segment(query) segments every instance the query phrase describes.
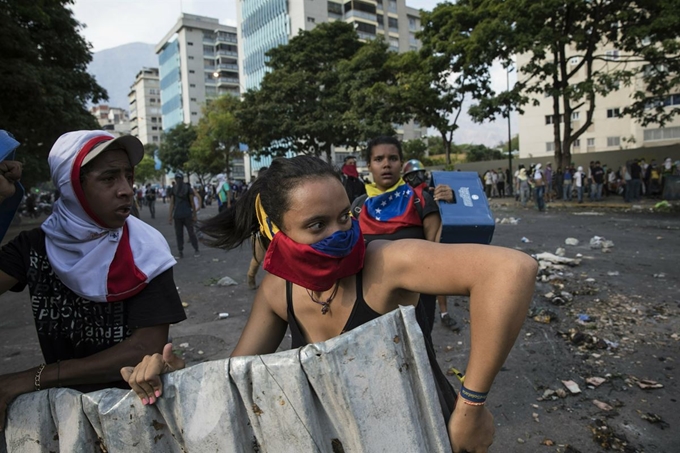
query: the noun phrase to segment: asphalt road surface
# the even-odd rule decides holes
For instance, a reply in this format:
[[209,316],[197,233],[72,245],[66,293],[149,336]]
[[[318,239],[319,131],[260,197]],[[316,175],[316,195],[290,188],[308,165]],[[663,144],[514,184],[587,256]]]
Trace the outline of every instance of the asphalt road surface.
[[[492,452],[593,452],[610,451],[675,453],[680,451],[680,412],[678,384],[680,289],[680,217],[676,214],[654,214],[647,208],[626,210],[578,206],[548,209],[546,213],[519,207],[513,202],[494,203],[494,216],[509,223],[497,224],[492,244],[519,249],[531,254],[552,253],[564,247],[565,257],[581,259],[578,265],[560,270],[548,269],[539,277],[532,307],[512,353],[497,378],[488,401],[498,427]],[[202,247],[200,257],[193,257],[190,244],[185,244],[185,256],[175,267],[175,278],[189,319],[170,328],[175,348],[191,363],[228,357],[246,321],[254,292],[246,286],[246,273],[251,253],[249,246],[229,252]],[[0,373],[8,373],[39,365],[42,360],[32,320],[29,293],[4,293],[0,303]],[[469,312],[466,298],[449,296],[449,307],[462,329],[456,333],[435,322],[433,336],[442,370],[454,367],[464,371],[469,344]],[[167,204],[158,203],[156,220],[143,208],[140,217],[161,231],[177,254],[173,228],[168,222]],[[589,244],[594,235],[613,242],[613,246],[593,249]],[[215,283],[227,275],[239,284],[222,288]],[[215,215],[216,205],[203,210],[198,218]],[[572,393],[562,381],[575,383],[581,393]],[[565,245],[566,237],[580,240],[577,246]],[[6,240],[19,232],[17,227],[11,229]],[[289,348],[289,336],[280,348]],[[449,377],[457,387],[457,378]]]

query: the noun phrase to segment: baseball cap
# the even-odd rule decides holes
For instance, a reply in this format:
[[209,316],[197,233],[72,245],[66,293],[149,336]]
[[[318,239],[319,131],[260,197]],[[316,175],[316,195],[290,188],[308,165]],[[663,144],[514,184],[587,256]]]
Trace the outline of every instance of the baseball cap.
[[128,155],[130,162],[133,167],[137,165],[144,157],[144,147],[140,140],[136,137],[130,135],[126,135],[101,142],[94,146],[82,161],[81,166],[84,166],[90,162],[103,152],[109,150],[124,150]]

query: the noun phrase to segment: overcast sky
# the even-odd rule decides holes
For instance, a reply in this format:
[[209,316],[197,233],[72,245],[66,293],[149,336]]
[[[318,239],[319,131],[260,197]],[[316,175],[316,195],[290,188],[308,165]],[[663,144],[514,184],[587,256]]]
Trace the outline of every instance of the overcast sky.
[[[86,26],[81,32],[92,45],[95,52],[133,42],[157,44],[176,22],[182,12],[217,18],[221,23],[236,26],[236,0],[76,0],[72,8],[75,18]],[[438,0],[406,0],[408,6],[430,10],[437,4]]]

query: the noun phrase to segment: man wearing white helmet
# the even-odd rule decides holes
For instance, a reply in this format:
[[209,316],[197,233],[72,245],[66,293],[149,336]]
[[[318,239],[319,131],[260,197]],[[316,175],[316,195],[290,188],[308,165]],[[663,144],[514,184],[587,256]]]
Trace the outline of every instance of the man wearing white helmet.
[[[53,387],[72,387],[86,391],[119,385],[119,368],[139,362],[145,355],[161,352],[167,340],[169,325],[186,319],[174,282],[172,268],[176,263],[163,236],[152,227],[130,215],[133,201],[133,168],[144,155],[142,143],[133,136],[114,137],[103,131],[77,131],[62,135],[53,146],[48,158],[53,183],[62,194],[53,206],[53,212],[39,228],[22,232],[0,250],[0,294],[9,291],[20,292],[28,285],[37,333],[44,360],[41,365],[21,372],[0,376],[0,430],[3,430],[7,406],[17,395]],[[19,162],[0,162],[0,204],[15,193],[15,182],[22,176]]]

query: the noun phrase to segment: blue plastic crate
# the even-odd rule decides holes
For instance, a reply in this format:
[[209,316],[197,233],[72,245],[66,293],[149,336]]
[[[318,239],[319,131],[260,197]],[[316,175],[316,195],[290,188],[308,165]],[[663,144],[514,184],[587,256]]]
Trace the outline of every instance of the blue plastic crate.
[[452,188],[454,195],[454,203],[439,202],[439,207],[442,220],[442,233],[440,243],[468,243],[491,244],[495,227],[495,222],[493,217],[478,174],[474,172],[464,172],[432,171],[433,185],[445,184]]

